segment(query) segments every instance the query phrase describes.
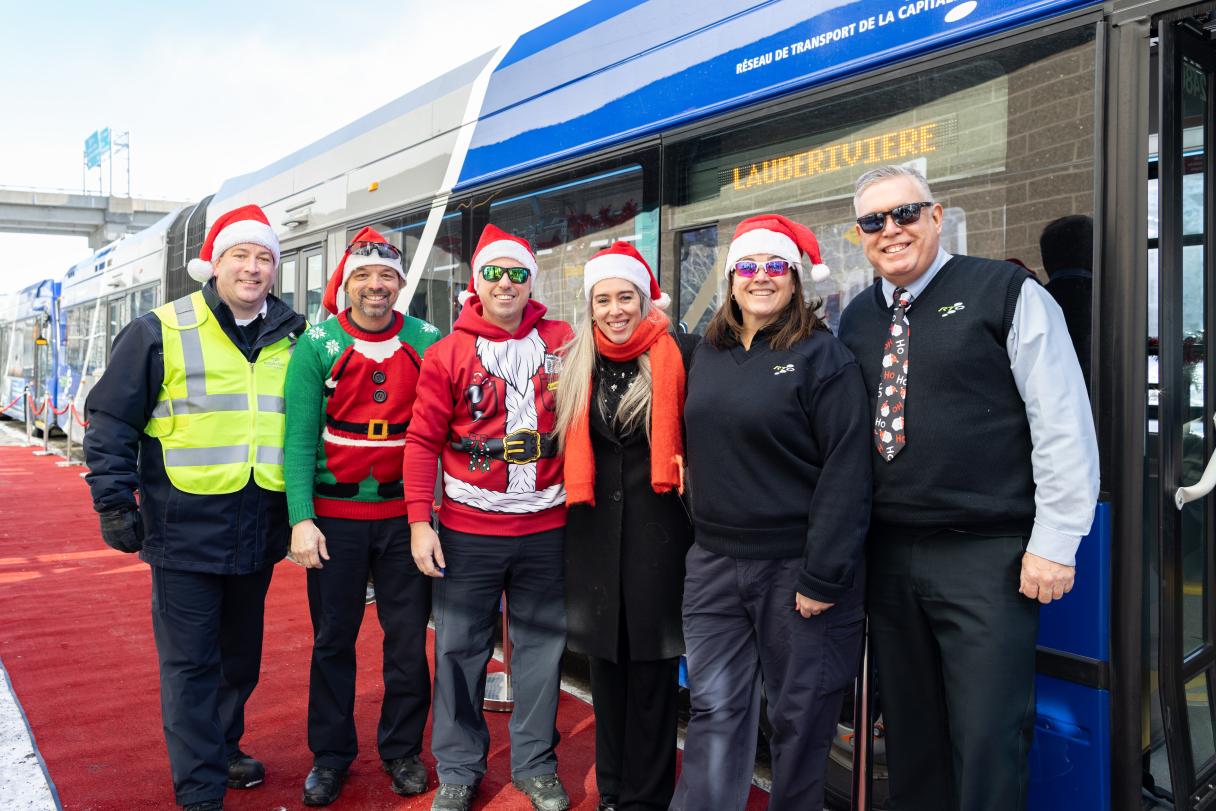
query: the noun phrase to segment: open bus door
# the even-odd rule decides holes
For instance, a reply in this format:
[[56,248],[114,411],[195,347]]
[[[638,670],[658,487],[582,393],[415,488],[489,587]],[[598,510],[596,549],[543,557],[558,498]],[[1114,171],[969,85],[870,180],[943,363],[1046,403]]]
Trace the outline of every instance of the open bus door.
[[[1216,265],[1212,243],[1216,210],[1211,142],[1216,121],[1216,52],[1211,15],[1184,16],[1178,12],[1158,20],[1159,130],[1158,166],[1159,368],[1160,516],[1158,541],[1160,557],[1158,642],[1160,703],[1170,786],[1175,809],[1190,811],[1216,807],[1216,719],[1213,714],[1216,685],[1216,602],[1211,591],[1216,587],[1216,504],[1202,486],[1216,479],[1216,463],[1210,462],[1216,449],[1216,369],[1206,337],[1216,333]],[[1181,484],[1193,484],[1208,464],[1213,467],[1198,487],[1178,489]]]

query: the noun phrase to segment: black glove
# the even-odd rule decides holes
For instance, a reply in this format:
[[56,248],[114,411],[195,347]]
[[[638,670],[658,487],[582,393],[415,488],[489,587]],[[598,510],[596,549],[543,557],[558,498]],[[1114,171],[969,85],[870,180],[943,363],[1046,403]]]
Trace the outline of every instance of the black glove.
[[142,523],[137,509],[117,509],[100,513],[100,525],[102,537],[106,544],[118,551],[126,553],[138,552],[142,549],[143,535]]

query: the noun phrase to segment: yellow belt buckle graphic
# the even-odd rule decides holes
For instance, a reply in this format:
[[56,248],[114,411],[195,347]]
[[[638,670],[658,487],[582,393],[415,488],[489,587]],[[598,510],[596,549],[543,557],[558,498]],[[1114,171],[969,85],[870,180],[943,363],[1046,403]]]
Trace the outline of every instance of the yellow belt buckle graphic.
[[519,465],[532,463],[538,460],[541,454],[541,444],[539,431],[521,428],[507,435],[503,441],[503,457],[506,462]]
[[388,421],[383,419],[371,419],[368,424],[367,435],[369,439],[385,439],[388,435]]

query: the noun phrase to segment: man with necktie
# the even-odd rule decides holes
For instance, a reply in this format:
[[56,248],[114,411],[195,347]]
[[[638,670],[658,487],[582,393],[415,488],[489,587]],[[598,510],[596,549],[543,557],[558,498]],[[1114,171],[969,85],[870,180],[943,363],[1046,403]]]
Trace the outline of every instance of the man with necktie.
[[939,244],[944,211],[917,170],[892,165],[867,172],[855,184],[856,227],[866,256],[879,278],[850,303],[841,318],[840,337],[859,360],[874,408],[874,499],[868,547],[870,625],[884,716],[892,809],[903,811],[1023,811],[1027,794],[1027,755],[1033,736],[1035,651],[1040,605],[1062,597],[1074,584],[1076,548],[1092,522],[1098,491],[1098,461],[1093,421],[1085,385],[1061,310],[1036,279],[1015,264],[947,253]]

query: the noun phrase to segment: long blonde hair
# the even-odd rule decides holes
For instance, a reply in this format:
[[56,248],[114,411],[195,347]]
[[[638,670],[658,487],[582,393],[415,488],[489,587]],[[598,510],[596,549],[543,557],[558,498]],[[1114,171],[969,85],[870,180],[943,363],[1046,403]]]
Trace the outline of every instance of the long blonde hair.
[[[599,353],[596,347],[591,301],[589,297],[573,338],[559,350],[563,357],[561,377],[557,389],[555,431],[559,437],[559,448],[564,449],[568,428],[588,410],[593,386],[592,378],[598,368]],[[638,373],[623,396],[613,421],[625,435],[640,426],[650,438],[652,377],[649,353],[645,352],[638,357]],[[652,306],[650,297],[633,284],[641,302],[641,318],[646,318]],[[609,416],[602,411],[604,404],[602,400],[597,404],[606,420]]]

